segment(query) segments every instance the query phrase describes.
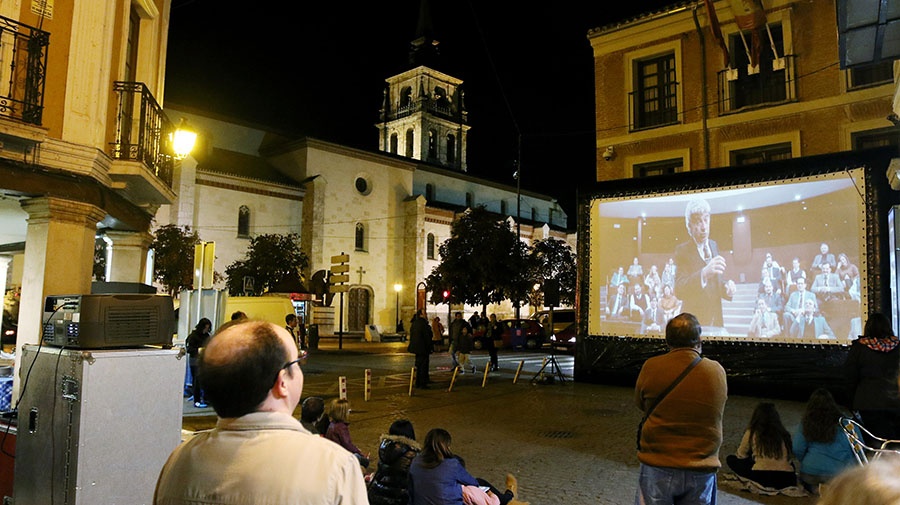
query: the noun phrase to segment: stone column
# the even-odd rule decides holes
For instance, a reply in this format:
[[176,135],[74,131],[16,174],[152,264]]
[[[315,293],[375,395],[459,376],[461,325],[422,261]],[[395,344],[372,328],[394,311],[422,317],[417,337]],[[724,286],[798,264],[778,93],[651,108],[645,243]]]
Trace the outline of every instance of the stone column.
[[[8,273],[8,268],[10,261],[11,263],[13,257],[0,255],[0,314],[2,312],[7,285],[6,284]],[[0,334],[1,336],[4,329],[2,322],[2,319],[0,319]]]
[[144,282],[146,277],[147,257],[149,246],[153,238],[148,232],[114,231],[106,231],[106,235],[112,242],[112,251],[108,282]]
[[[105,218],[105,212],[94,205],[53,197],[42,197],[22,201],[21,206],[28,214],[17,344],[19,350],[23,344],[37,344],[41,337],[44,300],[46,295],[89,294],[91,286],[95,236],[98,222]],[[22,352],[16,352],[15,373],[17,378]],[[18,395],[18,381],[16,381],[13,394],[14,402]]]

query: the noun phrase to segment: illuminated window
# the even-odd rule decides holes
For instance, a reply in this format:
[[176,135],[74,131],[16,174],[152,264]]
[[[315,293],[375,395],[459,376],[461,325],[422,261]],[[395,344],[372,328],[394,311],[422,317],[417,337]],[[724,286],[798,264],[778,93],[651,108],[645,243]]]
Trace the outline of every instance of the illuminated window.
[[433,233],[429,233],[427,236],[427,259],[435,259],[435,237]]
[[238,229],[237,236],[240,238],[249,238],[250,234],[250,209],[246,206],[240,206],[239,210],[238,223]]

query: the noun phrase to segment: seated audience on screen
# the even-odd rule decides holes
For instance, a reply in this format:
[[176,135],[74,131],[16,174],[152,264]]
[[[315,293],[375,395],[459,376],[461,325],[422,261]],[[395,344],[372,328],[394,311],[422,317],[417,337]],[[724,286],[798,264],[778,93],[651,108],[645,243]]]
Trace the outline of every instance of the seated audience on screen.
[[665,265],[662,273],[661,280],[662,285],[672,287],[670,288],[674,289],[676,276],[676,266],[674,262],[674,259],[670,257]]
[[849,290],[855,280],[859,275],[859,271],[857,266],[851,263],[847,255],[841,252],[838,256],[838,263],[835,272],[844,284],[845,290]]
[[667,322],[664,311],[658,307],[658,300],[654,297],[650,297],[649,306],[644,312],[641,328],[641,334],[661,334]]
[[825,243],[820,244],[820,254],[816,255],[811,265],[811,269],[816,273],[820,272],[823,264],[829,264],[832,268],[836,267],[836,260],[834,254],[829,252],[829,246]]
[[818,311],[814,300],[808,298],[804,303],[804,310],[802,314],[794,319],[791,329],[791,335],[793,338],[809,340],[820,339],[835,339],[835,335],[822,314]]
[[642,267],[639,263],[638,257],[634,257],[632,265],[628,268],[627,275],[629,280],[632,285],[641,284],[643,281],[644,272]]
[[772,282],[776,292],[781,293],[784,280],[785,269],[779,265],[778,261],[775,261],[771,252],[767,252],[765,260],[762,269],[766,271],[769,278]]
[[668,285],[664,284],[663,289],[663,293],[658,303],[658,307],[663,310],[666,323],[676,315],[681,313],[682,302],[674,295],[673,287]]
[[800,267],[800,261],[798,257],[794,257],[792,260],[792,267],[786,274],[786,280],[788,295],[796,290],[796,283],[799,278],[807,279],[807,272]]
[[839,276],[831,271],[833,267],[828,263],[821,264],[821,272],[816,277],[810,290],[817,295],[820,300],[827,301],[845,299],[844,285]]
[[859,276],[854,278],[850,287],[848,290],[848,294],[851,299],[860,302],[860,287],[859,283],[860,279]]
[[641,322],[644,316],[644,313],[650,304],[650,296],[643,292],[642,284],[638,283],[633,286],[633,292],[629,300],[630,317],[632,321]]
[[626,284],[618,284],[615,295],[608,298],[607,303],[606,312],[607,316],[613,319],[620,319],[627,318],[630,312],[628,296],[626,294]]
[[818,307],[818,300],[815,294],[806,289],[806,278],[799,278],[796,284],[797,290],[791,294],[785,306],[783,317],[784,322],[783,327],[788,332],[792,329],[794,320],[804,312],[804,305],[807,300],[813,300],[816,307]]
[[764,284],[764,292],[758,297],[765,300],[767,306],[770,311],[776,314],[779,319],[781,318],[784,310],[784,300],[781,293],[776,293],[770,280]]
[[759,298],[757,301],[757,309],[755,310],[751,320],[748,335],[752,337],[756,337],[769,338],[781,335],[781,329],[778,315],[774,312],[770,310],[766,303],[765,299]]
[[620,266],[617,270],[612,276],[610,283],[610,286],[615,288],[622,284],[628,284],[629,282],[628,278],[625,274],[624,267]]
[[660,295],[660,291],[661,279],[658,273],[658,269],[656,265],[651,265],[649,273],[645,276],[644,280],[644,284],[647,288],[647,293],[652,297],[657,297]]

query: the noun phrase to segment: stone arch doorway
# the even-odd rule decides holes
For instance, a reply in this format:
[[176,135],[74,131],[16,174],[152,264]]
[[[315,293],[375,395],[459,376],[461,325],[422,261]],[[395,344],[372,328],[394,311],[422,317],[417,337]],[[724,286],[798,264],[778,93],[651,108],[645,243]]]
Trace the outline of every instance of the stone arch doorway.
[[364,332],[366,325],[370,324],[371,302],[373,292],[371,288],[364,286],[356,286],[350,288],[349,292],[348,309],[348,331],[355,332]]

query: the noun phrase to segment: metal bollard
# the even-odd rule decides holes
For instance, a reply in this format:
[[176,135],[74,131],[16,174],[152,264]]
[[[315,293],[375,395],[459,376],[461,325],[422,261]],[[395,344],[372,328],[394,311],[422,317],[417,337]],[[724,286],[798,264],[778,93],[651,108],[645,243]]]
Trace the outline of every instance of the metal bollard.
[[346,400],[347,398],[347,380],[345,376],[339,376],[339,398]]
[[371,397],[371,369],[365,369],[365,401],[369,401]]

